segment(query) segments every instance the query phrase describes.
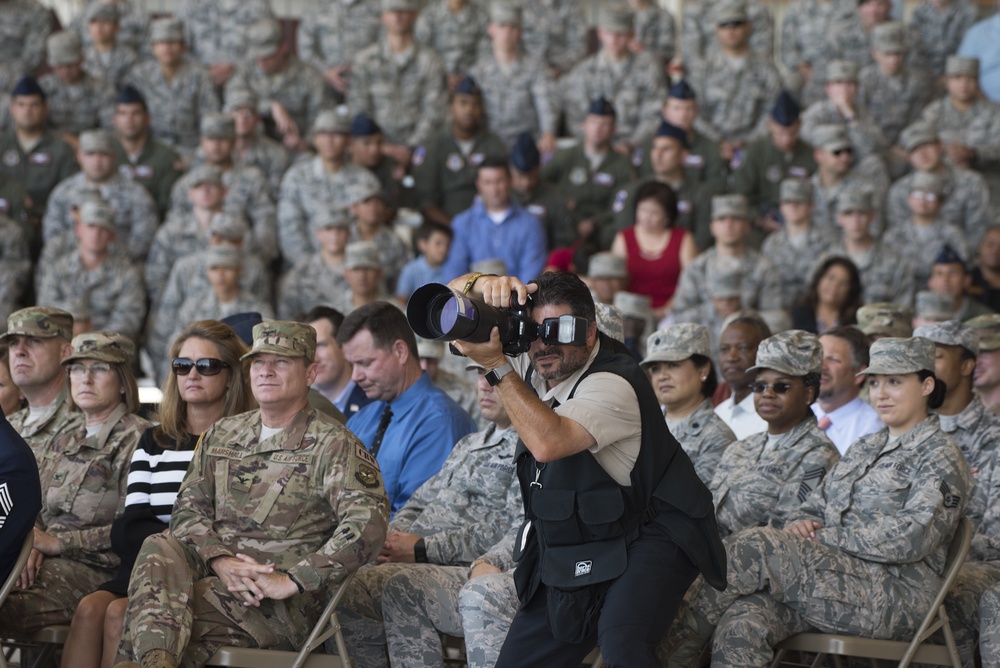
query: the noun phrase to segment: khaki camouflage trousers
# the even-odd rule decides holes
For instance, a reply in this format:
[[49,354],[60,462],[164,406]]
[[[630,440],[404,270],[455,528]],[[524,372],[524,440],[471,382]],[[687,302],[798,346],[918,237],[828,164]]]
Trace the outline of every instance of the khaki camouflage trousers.
[[0,608],[0,631],[5,635],[20,637],[50,625],[70,623],[79,600],[96,590],[98,586],[112,578],[113,571],[83,564],[66,558],[45,558],[34,585],[27,589],[14,589]]
[[984,592],[980,599],[979,611],[980,619],[980,653],[982,660],[982,668],[1000,668],[1000,584],[997,584]]
[[[982,597],[985,592],[1000,583],[1000,563],[977,562],[971,561],[963,565],[955,582],[945,601],[946,607],[964,668],[975,668],[975,656],[981,625],[980,610]],[[987,619],[981,621],[988,624]]]

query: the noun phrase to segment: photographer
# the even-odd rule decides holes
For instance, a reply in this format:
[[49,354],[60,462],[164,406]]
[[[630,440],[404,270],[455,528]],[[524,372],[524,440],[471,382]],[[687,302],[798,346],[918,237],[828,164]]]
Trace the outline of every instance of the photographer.
[[505,357],[498,330],[494,328],[487,343],[456,342],[460,351],[488,369],[487,379],[497,388],[520,439],[515,459],[527,516],[517,542],[515,579],[521,602],[496,666],[577,665],[597,642],[608,666],[657,666],[653,649],[668,628],[685,590],[700,570],[713,585],[723,586],[725,575],[724,555],[714,520],[711,496],[697,477],[690,461],[668,432],[652,387],[623,345],[597,332],[594,304],[586,285],[574,274],[546,273],[527,286],[516,278],[470,275],[454,280],[449,287],[494,307],[509,308],[512,295],[523,305],[531,294],[531,319],[540,326],[558,324],[559,338],[571,324],[577,329],[579,345],[549,342],[550,336],[532,342],[527,355]]

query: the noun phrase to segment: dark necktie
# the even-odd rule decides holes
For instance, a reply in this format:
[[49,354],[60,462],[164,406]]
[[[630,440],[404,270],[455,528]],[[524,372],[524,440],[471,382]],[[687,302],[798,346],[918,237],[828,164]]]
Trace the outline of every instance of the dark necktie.
[[370,449],[372,455],[377,456],[387,429],[389,425],[393,415],[390,404],[386,404],[383,410],[379,424]]

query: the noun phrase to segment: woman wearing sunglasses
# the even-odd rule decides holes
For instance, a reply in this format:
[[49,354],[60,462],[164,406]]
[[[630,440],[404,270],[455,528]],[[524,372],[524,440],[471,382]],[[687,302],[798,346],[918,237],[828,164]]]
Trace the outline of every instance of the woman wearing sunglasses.
[[789,513],[795,510],[820,483],[839,458],[839,452],[819,426],[810,406],[817,397],[822,361],[822,347],[816,335],[800,330],[788,330],[761,341],[756,358],[757,365],[747,370],[756,374],[751,385],[756,411],[768,426],[767,430],[731,444],[722,455],[709,488],[713,493],[720,533],[724,536],[752,527],[764,525],[783,527]]
[[138,441],[128,472],[128,491],[123,515],[114,522],[111,531],[112,547],[121,559],[117,577],[103,584],[93,593],[83,598],[76,610],[63,654],[62,667],[109,668],[114,664],[122,632],[129,578],[138,551],[146,537],[167,530],[173,505],[200,434],[220,418],[251,410],[254,405],[247,378],[239,359],[248,349],[232,329],[214,319],[193,322],[175,338],[169,351],[172,363],[157,417],[159,424],[144,431]]

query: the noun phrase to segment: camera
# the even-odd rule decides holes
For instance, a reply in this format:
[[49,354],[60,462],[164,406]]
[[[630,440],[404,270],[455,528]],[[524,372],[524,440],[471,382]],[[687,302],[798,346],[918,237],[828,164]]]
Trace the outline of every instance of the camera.
[[533,341],[540,339],[547,344],[584,345],[586,341],[587,324],[585,319],[570,315],[544,319],[541,324],[535,323],[531,316],[532,301],[530,295],[525,305],[518,304],[516,294],[512,294],[510,307],[506,309],[494,307],[442,284],[430,283],[416,290],[407,302],[406,315],[408,324],[415,333],[423,338],[448,341],[461,340],[477,343],[488,341],[493,328],[497,326],[504,353],[509,356],[516,356],[528,351]]

